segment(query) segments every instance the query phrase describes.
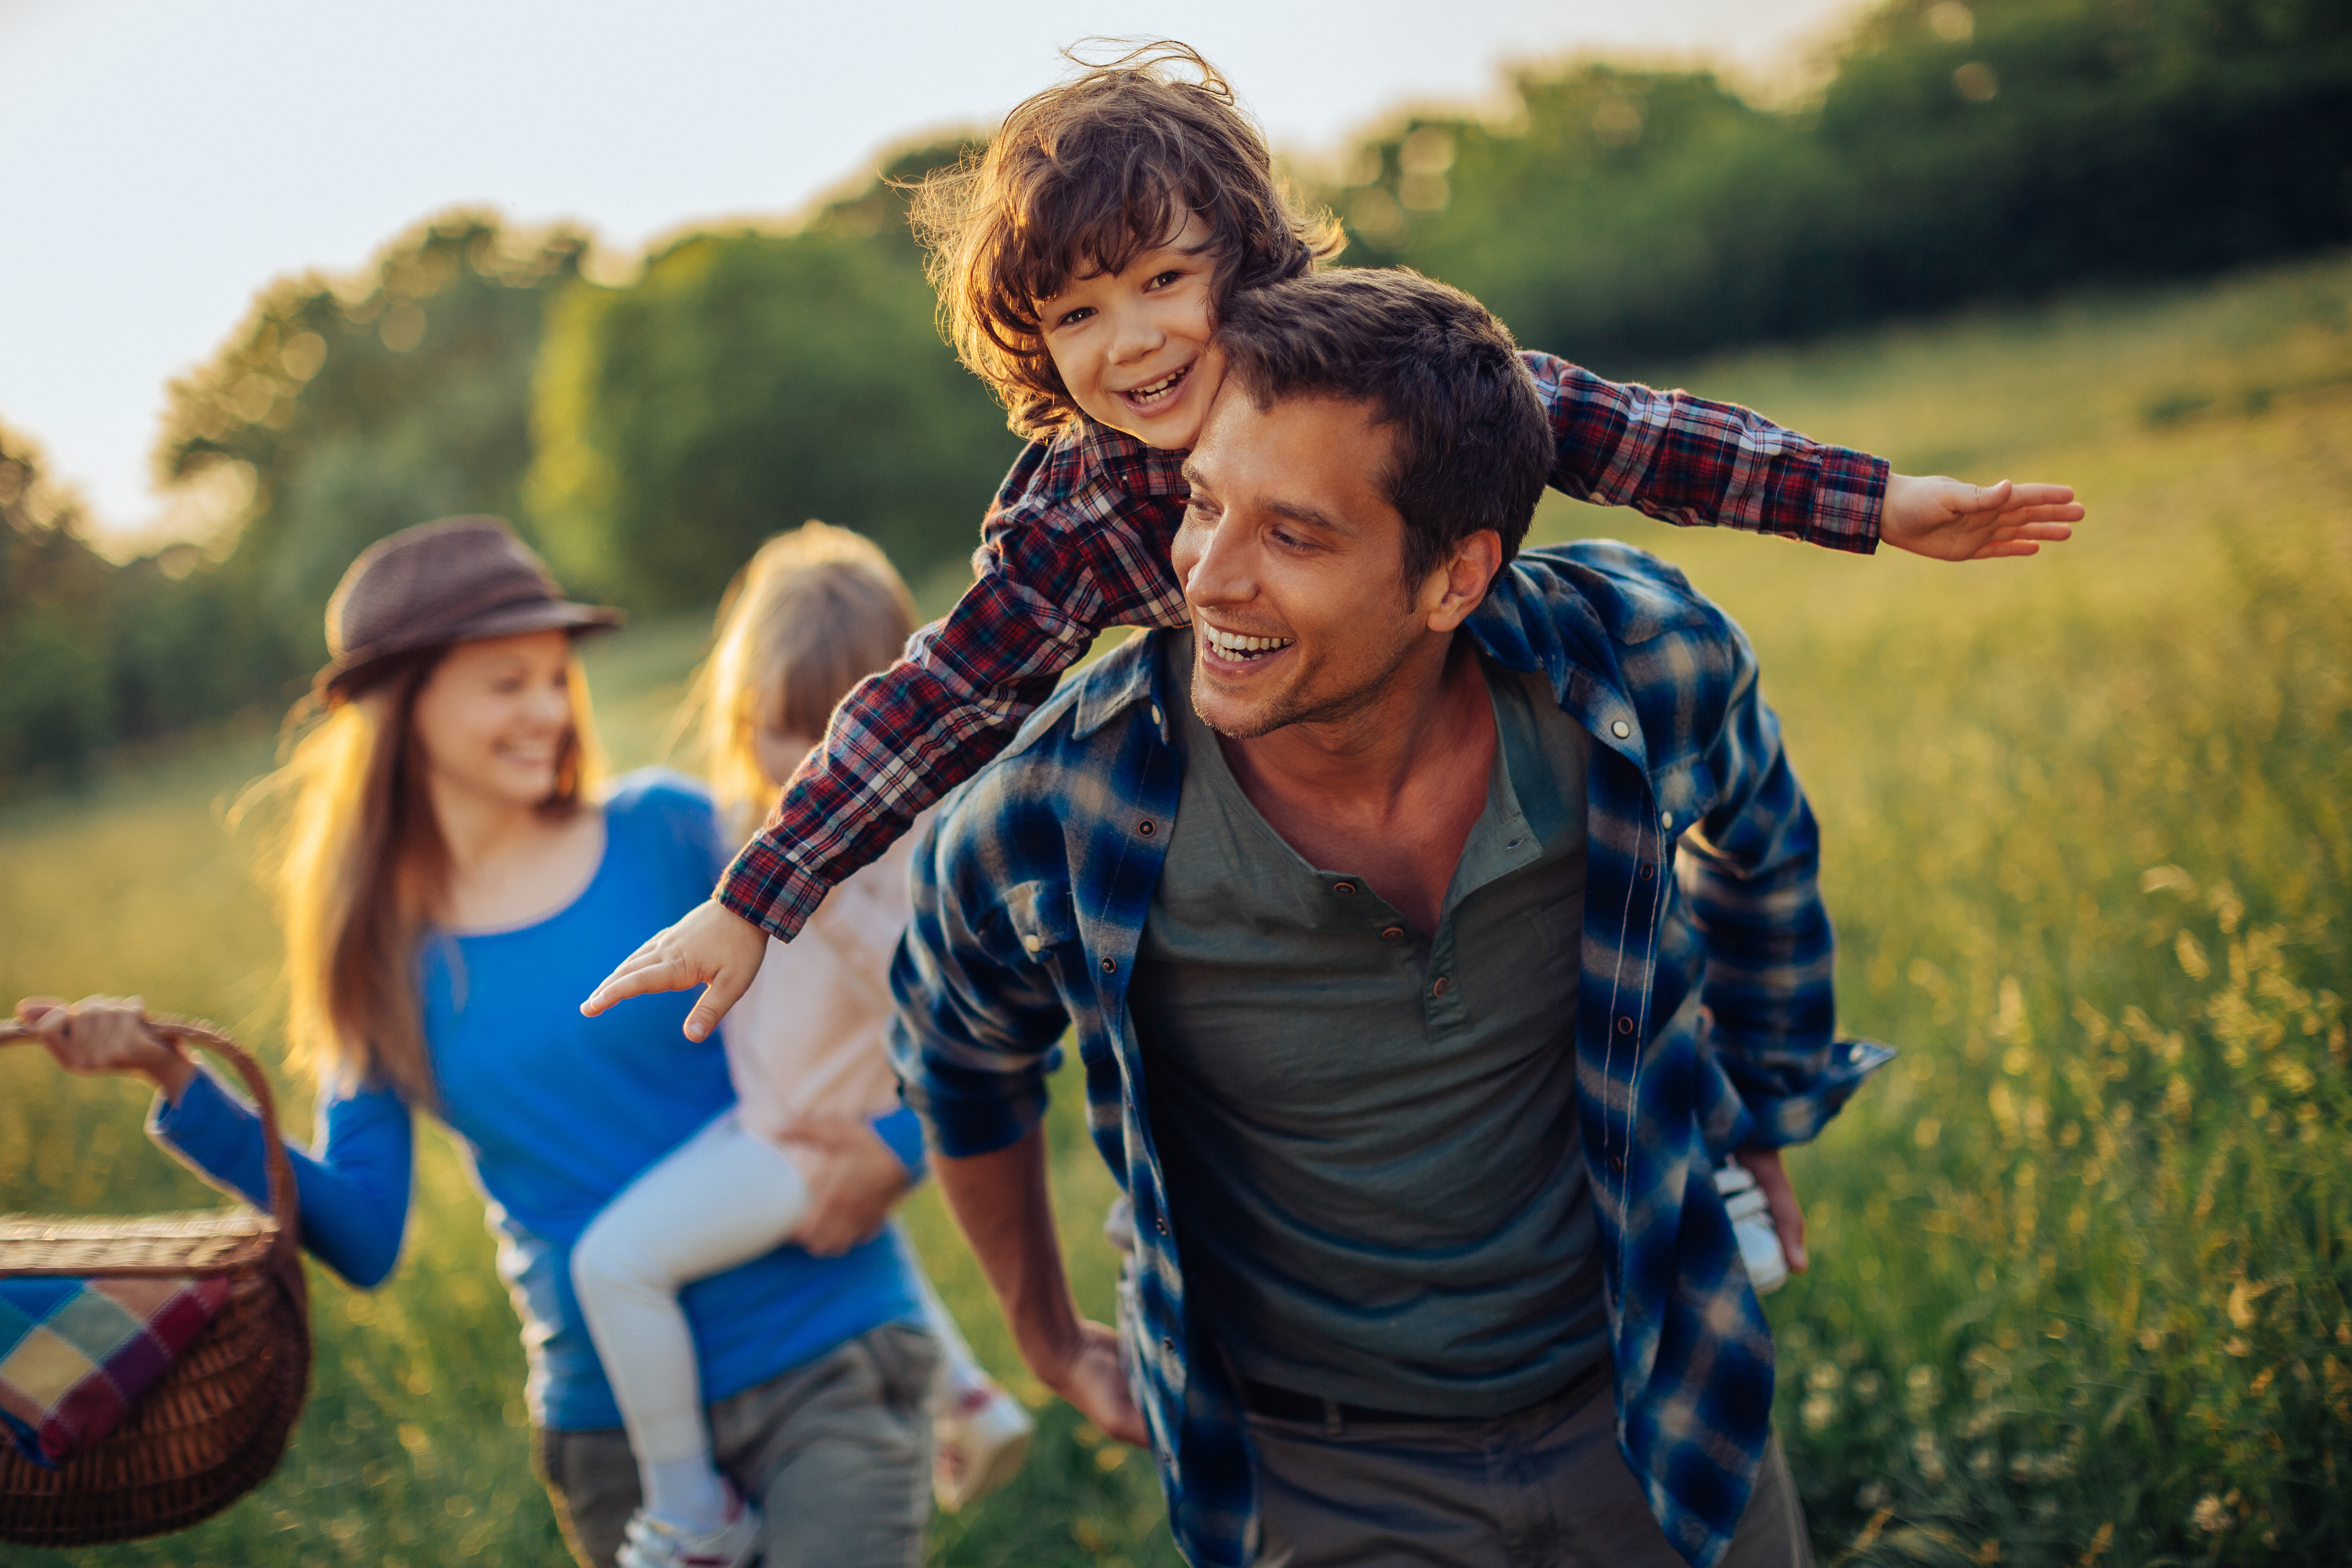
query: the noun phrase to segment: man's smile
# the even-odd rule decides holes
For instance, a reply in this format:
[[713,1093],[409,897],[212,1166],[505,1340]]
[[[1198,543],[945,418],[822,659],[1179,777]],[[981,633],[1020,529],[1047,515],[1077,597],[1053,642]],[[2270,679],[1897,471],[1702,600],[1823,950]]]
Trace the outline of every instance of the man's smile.
[[1198,624],[1204,650],[1219,663],[1233,665],[1255,663],[1278,654],[1295,645],[1295,638],[1271,636],[1259,636],[1227,632],[1201,620]]

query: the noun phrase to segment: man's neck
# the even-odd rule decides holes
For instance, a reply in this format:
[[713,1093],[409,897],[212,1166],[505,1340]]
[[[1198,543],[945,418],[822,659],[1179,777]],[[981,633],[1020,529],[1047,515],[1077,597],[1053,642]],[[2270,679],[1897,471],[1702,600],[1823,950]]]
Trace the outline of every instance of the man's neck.
[[1269,825],[1313,865],[1360,875],[1423,932],[1433,931],[1467,836],[1483,809],[1497,742],[1491,702],[1473,645],[1460,634],[1404,663],[1369,705],[1335,721],[1292,724],[1252,740],[1218,739],[1235,780]]

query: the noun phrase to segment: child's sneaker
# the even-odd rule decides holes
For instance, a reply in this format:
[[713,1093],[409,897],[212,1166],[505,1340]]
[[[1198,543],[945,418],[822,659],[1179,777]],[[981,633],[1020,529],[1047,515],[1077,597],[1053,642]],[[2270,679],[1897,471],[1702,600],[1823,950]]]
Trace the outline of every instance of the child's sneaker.
[[984,1384],[952,1395],[935,1421],[935,1496],[941,1510],[953,1513],[1010,1480],[1024,1464],[1034,1426],[1024,1409],[1003,1388]]
[[619,1568],[745,1568],[760,1555],[761,1511],[729,1486],[730,1514],[717,1531],[689,1534],[638,1508],[626,1525],[625,1541],[615,1558]]

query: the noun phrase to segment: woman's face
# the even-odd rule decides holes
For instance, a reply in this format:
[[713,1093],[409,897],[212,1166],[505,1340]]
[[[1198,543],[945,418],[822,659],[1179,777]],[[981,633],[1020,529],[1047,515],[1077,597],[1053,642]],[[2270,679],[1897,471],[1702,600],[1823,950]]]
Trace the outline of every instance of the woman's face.
[[562,631],[552,630],[459,643],[439,660],[417,694],[412,720],[434,784],[499,804],[535,808],[555,794],[561,758],[573,728],[570,637]]

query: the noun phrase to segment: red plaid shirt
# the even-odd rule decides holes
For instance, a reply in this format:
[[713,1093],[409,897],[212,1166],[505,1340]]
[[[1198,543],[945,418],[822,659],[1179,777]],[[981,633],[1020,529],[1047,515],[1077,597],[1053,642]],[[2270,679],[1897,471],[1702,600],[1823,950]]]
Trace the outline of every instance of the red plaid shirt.
[[[1176,627],[1190,621],[1170,552],[1189,497],[1179,452],[1154,448],[1083,418],[1049,442],[1034,442],[1017,458],[984,522],[975,583],[945,618],[918,632],[901,662],[859,684],[834,714],[824,746],[790,781],[760,834],[729,868],[716,893],[726,908],[789,941],[836,884],[879,856],[924,811],[997,754],[1107,626]],[[1558,438],[1552,486],[1580,500],[1633,507],[1672,524],[1730,526],[1864,553],[1874,550],[1888,468],[1881,458],[1813,442],[1742,408],[1603,380],[1557,357],[1525,354]]]

